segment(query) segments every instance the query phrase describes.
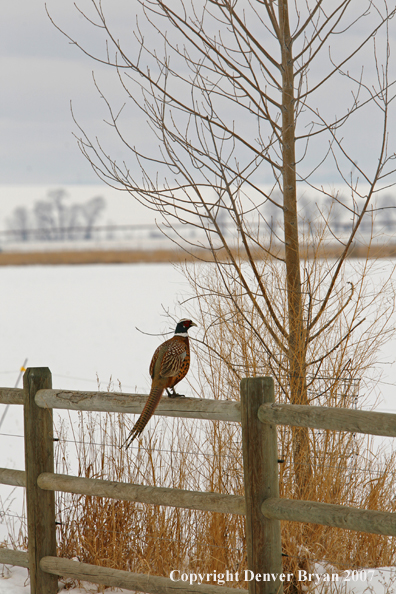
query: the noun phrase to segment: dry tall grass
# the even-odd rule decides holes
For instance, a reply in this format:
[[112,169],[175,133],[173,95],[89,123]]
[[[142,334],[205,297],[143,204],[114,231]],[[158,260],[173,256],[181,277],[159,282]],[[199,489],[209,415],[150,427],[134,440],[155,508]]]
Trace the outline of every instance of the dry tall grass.
[[[356,262],[348,278],[342,278],[326,314],[330,329],[311,341],[307,355],[308,402],[313,405],[353,408],[364,405],[363,393],[370,394],[370,374],[380,346],[392,333],[390,321],[394,311],[394,299],[390,278],[379,280],[378,276],[371,282],[373,261]],[[184,269],[196,296],[194,309],[189,312],[203,329],[203,341],[193,343],[199,365],[197,379],[198,395],[204,393],[207,397],[238,400],[240,379],[247,376],[270,375],[275,379],[277,402],[290,402],[286,358],[268,334],[262,321],[245,298],[244,292],[231,276],[224,281],[214,267],[208,267],[205,273],[201,265],[198,271],[192,267]],[[394,490],[396,475],[396,453],[375,451],[374,441],[362,436],[336,432],[309,430],[309,463],[314,475],[306,499],[375,510],[395,511]],[[396,558],[396,542],[390,538],[319,526],[282,522],[282,537],[285,571],[295,572],[299,568],[313,567],[313,563],[325,561],[338,569],[394,565]],[[280,427],[278,433],[280,468],[280,496],[292,499],[298,497],[293,459],[293,428]],[[262,263],[262,276],[278,316],[282,321],[287,310],[280,266],[268,261]],[[320,303],[321,293],[325,291],[328,271],[332,264],[307,261],[305,267],[307,293],[306,300],[313,299]],[[239,441],[223,432],[220,437],[212,427],[207,437],[215,450],[219,441],[228,440],[228,447],[234,448]],[[335,323],[330,323],[346,298],[350,280],[354,281],[355,298],[351,299]],[[287,585],[289,592],[301,590],[301,584],[292,583]]]
[[[109,567],[166,576],[174,569],[203,573],[240,572],[246,568],[245,525],[242,517],[117,501],[108,499],[57,493],[58,552],[60,556]],[[126,452],[121,446],[133,423],[133,417],[113,414],[80,413],[77,420],[59,425],[56,452],[56,471],[109,480],[243,495],[243,478],[241,433],[239,424],[221,422],[155,419],[134,448]],[[194,318],[204,330],[204,348],[192,341],[199,363],[197,376],[190,386],[201,397],[238,400],[240,377],[256,375],[275,376],[278,401],[287,401],[288,393],[282,367],[275,368],[257,344],[254,331],[262,330],[252,310],[250,329],[243,323],[232,304],[243,304],[243,294],[234,294],[234,300],[224,301],[212,268],[205,275],[201,267],[198,278],[190,267],[188,272],[198,292]],[[395,511],[394,488],[396,477],[396,453],[375,452],[371,441],[361,436],[327,431],[309,431],[313,478],[309,499],[370,509]],[[355,408],[362,389],[359,385],[361,377],[366,377],[378,345],[386,335],[387,323],[393,306],[378,308],[385,314],[369,317],[370,291],[363,300],[363,286],[356,285],[362,297],[339,321],[338,331],[342,334],[345,327],[367,314],[366,326],[360,334],[351,333],[326,357],[321,357],[338,335],[325,334],[311,347],[310,358],[319,362],[316,372],[309,375],[309,397],[312,404]],[[392,538],[363,534],[315,525],[306,526],[285,521],[281,526],[285,571],[292,572],[319,562],[328,564],[340,570],[394,565],[396,561],[395,543]],[[280,491],[282,497],[294,498],[296,494],[292,452],[293,429],[279,428]],[[284,583],[287,593],[300,591],[301,583]],[[23,545],[25,534],[21,532],[14,537],[14,545]],[[229,582],[227,586],[246,587],[246,583]],[[282,311],[280,300],[274,295],[274,306]],[[342,301],[344,290],[341,286],[337,294]]]
[[[126,502],[109,499],[57,493],[58,555],[103,566],[169,577],[170,572],[175,569],[190,572],[211,573],[215,570],[221,573],[227,569],[235,571],[245,567],[244,526],[243,517]],[[66,436],[66,422],[60,428],[56,459],[57,472],[71,471],[70,461],[76,454],[79,476],[195,490],[224,491],[243,493],[239,455],[228,449],[230,436],[211,423],[214,432],[220,437],[219,446],[215,453],[205,439],[205,433],[194,423],[179,419],[171,425],[163,419],[156,420],[154,428],[145,434],[136,447],[126,451],[120,447],[131,428],[133,422],[118,414],[79,413],[79,423],[71,441],[76,452],[68,451]]]
[[[166,576],[174,569],[203,573],[242,572],[246,567],[244,517],[218,514],[58,493],[57,497],[58,521],[58,552],[60,556],[109,567]],[[243,494],[243,475],[240,428],[237,424],[205,421],[201,422],[156,420],[134,449],[126,453],[120,446],[132,424],[121,415],[90,413],[79,413],[80,424],[73,438],[78,458],[78,474],[83,476],[186,489],[215,491],[223,493]],[[311,436],[317,447],[315,469],[316,494],[313,499],[365,508],[395,511],[393,488],[396,477],[396,455],[373,456],[366,441],[346,433],[338,440],[333,432],[316,433]],[[357,533],[315,525],[309,527],[286,521],[282,525],[282,536],[285,571],[296,572],[304,566],[313,569],[315,561],[330,565],[339,571],[362,567],[379,567],[395,565],[396,551],[392,538]],[[288,438],[284,434],[280,454],[285,461],[280,467],[281,497],[293,497],[294,487],[289,465]],[[64,473],[66,460],[74,457],[66,452],[65,432],[62,427],[57,455],[57,470]],[[309,533],[309,544],[303,551],[300,546],[302,530]],[[286,591],[295,592],[300,584],[286,583]],[[246,587],[246,582],[229,582],[227,586]]]
[[[203,573],[240,572],[246,568],[244,517],[125,502],[109,499],[57,493],[58,555],[103,566],[166,576],[174,569]],[[81,476],[186,489],[215,491],[223,493],[243,494],[243,475],[240,428],[238,424],[221,422],[155,419],[138,444],[130,452],[120,448],[133,423],[132,419],[116,414],[78,413],[78,423],[63,421],[58,427],[56,454],[56,471],[77,474]],[[315,457],[315,499],[370,509],[396,510],[393,498],[396,469],[396,455],[374,457],[365,440],[345,433],[339,440],[333,432],[312,432],[312,440],[317,449]],[[285,571],[295,571],[305,565],[312,568],[315,562],[327,563],[341,571],[346,568],[390,566],[395,564],[396,554],[393,539],[314,525],[309,528],[309,546],[301,551],[299,535],[308,528],[296,523],[286,522],[281,524]],[[286,461],[280,465],[281,497],[294,497],[293,475],[289,468],[290,442],[286,429],[281,430],[280,457]],[[22,549],[26,543],[26,533],[22,529],[7,543]],[[216,397],[233,396],[229,385],[216,381]],[[296,591],[297,584],[286,583],[286,592]],[[229,582],[227,586],[246,587],[246,582]],[[74,585],[73,581],[66,580],[66,587]]]
[[[141,263],[168,263],[172,262],[179,263],[187,261],[193,262],[202,258],[208,261],[212,261],[212,256],[209,250],[201,249],[189,254],[182,250],[171,249],[137,250],[133,249],[129,250],[105,249],[81,250],[30,251],[0,252],[0,266],[51,265],[74,265],[128,263],[134,264]],[[370,246],[370,257],[377,258],[394,258],[396,254],[396,245],[389,243],[380,243]],[[342,250],[339,245],[335,244],[323,247],[320,252],[320,257],[338,258]],[[356,244],[348,255],[349,258],[358,258],[365,257],[367,250],[367,246],[362,244]],[[302,250],[309,258],[314,255],[311,245],[302,246]],[[224,250],[217,253],[219,259],[226,258]],[[257,259],[263,258],[261,250],[254,254]]]

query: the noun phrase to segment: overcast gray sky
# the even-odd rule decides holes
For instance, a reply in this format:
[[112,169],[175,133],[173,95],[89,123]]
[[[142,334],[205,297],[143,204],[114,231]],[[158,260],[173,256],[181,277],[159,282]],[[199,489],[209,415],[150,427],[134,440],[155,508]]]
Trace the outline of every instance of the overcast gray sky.
[[[44,184],[97,183],[98,179],[80,153],[72,134],[75,129],[70,112],[70,100],[75,100],[77,110],[82,119],[100,119],[99,109],[95,111],[98,101],[92,86],[91,72],[93,65],[71,46],[63,36],[52,25],[45,11],[44,1],[40,0],[3,1],[0,29],[1,72],[0,125],[0,184]],[[61,0],[65,10],[59,10],[59,0],[57,0],[57,15],[66,27],[72,20],[71,2]]]
[[[122,105],[123,99],[118,98],[114,83],[114,74],[109,68],[93,62],[87,58],[54,28],[46,13],[44,0],[7,0],[2,3],[2,12],[0,28],[1,83],[0,106],[0,184],[87,184],[98,183],[98,179],[79,150],[72,134],[76,129],[70,113],[70,100],[78,121],[91,133],[107,140],[106,126],[102,123],[107,111],[94,88],[91,73],[94,68],[98,81],[111,91],[114,87],[115,106]],[[85,38],[91,46],[96,44],[95,32],[85,24],[74,8],[72,0],[48,0],[48,8],[58,24],[79,39]],[[134,24],[133,12],[137,4],[134,0],[112,0],[104,4],[116,28],[130,35]],[[362,149],[367,151],[370,146],[370,122],[368,118],[365,125],[356,129]],[[140,121],[133,122],[140,137],[143,129]],[[89,6],[89,0],[82,0],[78,3],[82,8]],[[348,36],[342,38],[342,45],[348,47]],[[334,97],[328,96],[328,102],[334,101]],[[116,147],[112,155],[118,158]]]

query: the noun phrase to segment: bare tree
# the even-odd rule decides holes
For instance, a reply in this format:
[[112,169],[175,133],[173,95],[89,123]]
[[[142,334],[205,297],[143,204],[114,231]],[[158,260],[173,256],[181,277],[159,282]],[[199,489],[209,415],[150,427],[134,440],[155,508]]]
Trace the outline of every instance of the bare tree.
[[13,211],[11,215],[7,220],[7,226],[12,232],[11,240],[15,241],[27,241],[31,239],[30,234],[31,228],[30,215],[26,207],[16,207]]
[[[377,193],[392,184],[395,156],[390,147],[389,109],[394,96],[389,74],[390,46],[389,28],[396,9],[388,7],[386,0],[371,1],[333,0],[205,0],[139,0],[139,15],[133,38],[122,39],[110,25],[101,0],[90,0],[87,10],[77,10],[104,35],[105,53],[95,56],[83,42],[66,33],[69,40],[91,58],[115,68],[126,102],[120,111],[94,81],[108,111],[107,120],[127,153],[122,163],[111,156],[104,146],[79,127],[79,146],[100,178],[109,184],[127,191],[137,200],[163,215],[162,231],[203,261],[208,247],[221,281],[221,296],[238,315],[239,324],[247,328],[266,357],[268,371],[286,378],[282,383],[283,396],[292,403],[309,404],[308,377],[316,377],[326,358],[335,353],[363,322],[353,317],[352,326],[344,317],[356,295],[353,284],[341,287],[343,267],[366,214],[372,215]],[[304,241],[299,229],[299,196],[307,189],[332,201],[335,209],[344,209],[351,224],[347,233],[334,230],[331,217],[317,207],[318,234],[309,238],[312,260],[308,266],[303,253]],[[312,465],[308,430],[293,429],[293,459],[297,495],[304,497],[310,493]],[[145,153],[135,131],[130,133],[126,117],[136,109],[147,122],[147,131],[156,141]],[[320,263],[320,250],[330,239],[339,246],[336,262]],[[373,122],[369,135],[370,154],[362,156],[360,135],[368,121]],[[180,222],[199,231],[193,240],[174,226]],[[344,324],[342,335],[332,345],[327,338],[340,323]],[[272,224],[277,217],[265,217],[267,204],[281,215],[281,226]],[[326,348],[318,354],[310,346],[322,337]],[[345,189],[342,201],[332,186],[339,184]],[[321,183],[320,174],[332,180],[328,187]],[[234,232],[225,235],[225,225]]]
[[35,203],[31,213],[24,207],[16,207],[7,222],[7,226],[12,234],[11,239],[23,241],[31,240],[48,241],[59,241],[81,239],[92,239],[93,228],[106,204],[104,198],[99,196],[94,197],[82,204],[69,204],[65,202],[68,198],[67,192],[62,188],[48,191],[47,199],[40,200]]
[[91,199],[79,207],[79,211],[84,223],[83,225],[85,229],[84,232],[84,239],[91,239],[94,225],[100,213],[105,207],[105,201],[103,197],[98,196]]
[[38,240],[61,240],[65,238],[65,233],[66,229],[69,224],[70,214],[73,220],[73,212],[63,203],[67,196],[66,191],[62,189],[48,191],[48,196],[49,200],[39,200],[34,206],[34,218],[37,229],[36,236]]

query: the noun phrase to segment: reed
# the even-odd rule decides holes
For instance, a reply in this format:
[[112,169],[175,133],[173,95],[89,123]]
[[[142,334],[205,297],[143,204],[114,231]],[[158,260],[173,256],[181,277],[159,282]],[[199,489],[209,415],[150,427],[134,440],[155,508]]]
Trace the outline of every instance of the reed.
[[[243,289],[235,279],[221,277],[216,267],[200,265],[196,268],[190,265],[183,268],[195,296],[194,302],[188,301],[189,313],[202,329],[202,341],[191,341],[198,367],[192,386],[198,396],[203,393],[210,398],[239,400],[239,381],[244,377],[271,375],[275,380],[276,401],[290,403],[287,357],[272,338],[254,308],[249,306]],[[349,278],[341,277],[333,300],[326,315],[330,323],[344,303],[349,281],[354,281],[355,297],[323,334],[308,344],[306,374],[308,402],[313,405],[348,408],[363,407],[370,395],[373,402],[375,383],[373,370],[380,347],[392,334],[392,318],[394,306],[391,278],[380,279],[375,273],[375,262],[366,259],[349,264]],[[393,487],[396,476],[396,453],[390,449],[378,451],[377,441],[366,436],[330,431],[308,430],[307,465],[313,473],[303,499],[373,510],[395,511]],[[313,570],[315,563],[328,564],[338,570],[391,566],[396,562],[396,542],[391,538],[316,525],[282,522],[282,540],[285,571],[295,573],[299,569]],[[295,430],[291,427],[278,427],[279,460],[280,496],[291,499],[299,498],[299,490],[296,485],[296,474],[305,470],[295,466],[293,443]],[[239,429],[223,428],[219,430],[213,424],[205,438],[214,450],[233,452],[236,464],[229,472],[223,472],[227,477],[226,482],[216,485],[220,489],[232,488],[243,492],[241,468]],[[287,317],[286,293],[282,289],[282,270],[279,264],[269,259],[258,264],[272,303],[281,322]],[[333,262],[322,263],[307,261],[304,266],[308,284],[319,287],[314,297],[320,302],[322,292],[326,291],[327,273]],[[285,582],[285,592],[299,592],[307,585]]]

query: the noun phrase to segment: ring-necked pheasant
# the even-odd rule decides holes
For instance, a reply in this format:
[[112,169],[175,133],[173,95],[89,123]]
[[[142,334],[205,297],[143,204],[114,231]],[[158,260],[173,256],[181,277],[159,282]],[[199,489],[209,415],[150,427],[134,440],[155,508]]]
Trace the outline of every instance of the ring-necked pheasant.
[[182,395],[176,393],[173,387],[185,377],[188,371],[190,363],[190,354],[188,334],[187,332],[189,328],[197,325],[189,319],[183,319],[178,322],[176,327],[174,336],[160,345],[155,351],[150,364],[149,372],[152,379],[152,383],[150,393],[144,408],[139,418],[132,429],[125,443],[126,449],[130,446],[134,439],[140,435],[154,412],[158,404],[165,389],[166,389],[169,397],[177,397]]

